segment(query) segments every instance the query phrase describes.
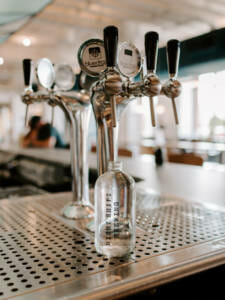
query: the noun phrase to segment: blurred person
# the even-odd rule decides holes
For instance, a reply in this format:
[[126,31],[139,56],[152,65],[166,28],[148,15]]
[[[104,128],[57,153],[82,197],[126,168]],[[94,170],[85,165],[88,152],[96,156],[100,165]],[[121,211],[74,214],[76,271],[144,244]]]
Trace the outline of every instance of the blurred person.
[[156,166],[161,166],[163,165],[165,153],[163,152],[166,150],[162,149],[165,147],[166,141],[165,133],[164,129],[165,129],[163,125],[158,126],[160,127],[155,128],[155,140],[156,148],[154,153],[155,157],[155,160]]
[[40,116],[33,116],[29,121],[28,126],[29,124],[29,131],[26,136],[24,136],[21,142],[22,146],[24,147],[28,147],[32,146],[32,142],[37,136],[38,130],[41,126],[42,125],[41,118]]
[[65,148],[65,144],[59,133],[56,128],[55,128],[48,123],[44,124],[39,116],[34,116],[30,119],[29,124],[30,130],[26,136],[24,138],[22,142],[22,146],[25,147],[29,147],[50,148],[55,148],[53,147],[61,148]]
[[[40,148],[43,144],[43,147],[50,147],[61,148],[65,148],[66,146],[62,138],[57,129],[50,124],[48,123],[47,123],[43,125],[39,129],[37,137],[37,141],[35,141],[35,145]],[[47,146],[44,146],[45,145]]]

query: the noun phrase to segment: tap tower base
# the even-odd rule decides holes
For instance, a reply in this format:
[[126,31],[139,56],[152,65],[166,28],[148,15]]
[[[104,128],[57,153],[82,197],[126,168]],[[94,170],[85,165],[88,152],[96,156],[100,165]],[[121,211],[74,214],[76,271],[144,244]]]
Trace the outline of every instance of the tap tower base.
[[68,203],[62,210],[62,215],[67,218],[70,219],[81,219],[93,217],[94,212],[92,208],[89,206],[85,205],[81,203],[76,203],[70,202],[72,203]]

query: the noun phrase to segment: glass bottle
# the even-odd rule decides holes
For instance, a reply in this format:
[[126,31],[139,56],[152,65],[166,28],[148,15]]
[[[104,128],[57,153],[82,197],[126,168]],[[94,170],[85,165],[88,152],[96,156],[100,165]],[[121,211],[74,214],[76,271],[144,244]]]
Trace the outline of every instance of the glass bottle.
[[135,183],[133,178],[124,172],[122,170],[122,162],[109,162],[108,167],[108,171],[101,175],[97,180],[95,186],[95,245],[96,251],[109,257],[121,257],[130,253],[135,248],[135,229],[136,219],[135,215],[136,211],[136,198]]

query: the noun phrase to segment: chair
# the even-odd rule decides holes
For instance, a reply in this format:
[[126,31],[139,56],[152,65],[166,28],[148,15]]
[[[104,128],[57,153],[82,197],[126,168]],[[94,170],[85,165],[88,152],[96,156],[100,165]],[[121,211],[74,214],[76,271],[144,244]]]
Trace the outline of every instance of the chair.
[[154,148],[152,147],[145,146],[141,146],[140,149],[140,154],[149,154],[154,155]]
[[[132,151],[129,150],[125,148],[119,148],[118,151],[118,155],[121,156],[132,157],[133,154]],[[91,150],[91,152],[94,152],[95,154],[96,150],[96,145],[92,145]]]
[[171,162],[176,163],[180,163],[192,165],[202,166],[203,164],[203,159],[202,157],[197,155],[193,153],[180,153],[182,154],[169,153],[168,156],[168,161]]

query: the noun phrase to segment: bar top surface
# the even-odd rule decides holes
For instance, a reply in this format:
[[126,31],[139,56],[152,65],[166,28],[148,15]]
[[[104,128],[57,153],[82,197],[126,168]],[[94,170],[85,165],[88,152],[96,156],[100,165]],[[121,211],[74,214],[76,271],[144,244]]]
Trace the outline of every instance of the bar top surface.
[[[219,170],[203,168],[203,167],[171,163],[166,162],[160,167],[156,167],[154,161],[154,157],[150,155],[142,155],[137,157],[131,158],[120,157],[119,159],[123,162],[123,166],[125,171],[132,175],[144,179],[137,184],[141,187],[147,188],[150,190],[165,194],[168,194],[184,198],[188,200],[225,206],[225,173],[222,168]],[[4,146],[0,145],[0,151],[7,152],[13,154],[17,154],[54,163],[59,163],[63,165],[70,165],[70,150],[58,149],[25,149],[14,146]],[[88,158],[89,166],[92,168],[97,168],[97,163],[96,154],[89,153]]]

